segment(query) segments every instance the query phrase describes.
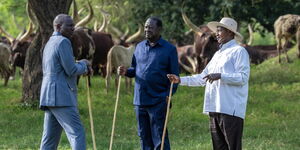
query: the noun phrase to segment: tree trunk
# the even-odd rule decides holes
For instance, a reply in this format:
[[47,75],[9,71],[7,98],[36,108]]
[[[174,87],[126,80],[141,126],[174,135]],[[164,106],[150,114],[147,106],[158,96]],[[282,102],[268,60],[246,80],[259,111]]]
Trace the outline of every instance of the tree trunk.
[[23,87],[22,102],[26,104],[33,104],[38,102],[39,98],[42,79],[42,57],[43,49],[46,43],[53,32],[53,19],[59,14],[63,13],[68,15],[69,10],[72,0],[28,0],[29,6],[36,17],[38,25],[38,29],[37,34],[27,51],[24,70],[23,75]]

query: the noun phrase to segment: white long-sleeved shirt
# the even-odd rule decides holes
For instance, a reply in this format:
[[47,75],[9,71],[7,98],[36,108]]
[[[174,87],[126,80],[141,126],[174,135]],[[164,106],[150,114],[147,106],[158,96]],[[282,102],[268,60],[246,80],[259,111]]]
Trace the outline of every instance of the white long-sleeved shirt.
[[[201,74],[190,76],[182,77],[180,78],[181,82],[180,85],[193,86],[206,86],[205,91],[204,103],[203,108],[203,113],[207,114],[210,112],[215,112],[222,113],[239,117],[243,119],[245,118],[246,107],[248,96],[248,82],[250,74],[250,64],[248,52],[234,40],[232,40],[222,45],[221,49],[216,52],[211,60],[205,68]],[[207,82],[202,78],[211,73],[221,73],[221,79],[214,81],[211,83]]]

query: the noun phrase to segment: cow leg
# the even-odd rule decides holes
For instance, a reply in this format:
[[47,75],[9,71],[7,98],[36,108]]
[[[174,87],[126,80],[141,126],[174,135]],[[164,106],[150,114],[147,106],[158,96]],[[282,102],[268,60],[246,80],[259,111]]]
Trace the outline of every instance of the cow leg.
[[7,85],[10,75],[8,73],[6,76],[5,74],[4,82],[4,86],[8,86]]
[[115,78],[115,88],[116,86],[115,90],[117,91],[118,85],[118,75],[116,75]]
[[126,91],[129,93],[131,89],[131,78],[125,77],[126,87]]
[[15,79],[16,66],[14,65],[13,64],[12,69],[10,74],[10,78],[8,79],[13,80]]
[[102,77],[106,77],[107,73],[106,65],[100,65],[100,69],[102,76]]
[[90,88],[91,86],[91,76],[88,76],[88,82]]
[[107,74],[105,79],[106,87],[106,93],[108,93],[109,85],[110,79],[110,75]]
[[129,92],[132,88],[132,78],[129,78]]
[[299,59],[300,57],[300,28],[299,26],[296,34],[296,39],[298,47],[298,54],[297,55]]
[[79,74],[77,77],[77,86],[79,84],[80,76]]
[[281,46],[282,48],[281,43],[281,38],[280,38],[276,36],[277,43],[277,47],[278,59],[279,63],[281,63],[280,52],[281,54]]
[[283,53],[284,51],[286,58],[286,60],[289,64],[291,62],[288,56],[287,51],[287,47],[288,39],[287,37],[284,41],[283,48]]
[[125,88],[127,92],[128,90],[128,79],[129,78],[125,77]]

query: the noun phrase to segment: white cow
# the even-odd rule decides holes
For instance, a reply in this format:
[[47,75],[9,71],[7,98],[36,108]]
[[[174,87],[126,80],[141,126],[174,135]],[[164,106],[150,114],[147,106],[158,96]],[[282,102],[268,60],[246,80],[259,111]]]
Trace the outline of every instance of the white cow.
[[[116,73],[117,67],[122,65],[126,67],[130,67],[131,65],[133,55],[134,49],[135,51],[135,46],[131,46],[127,48],[123,46],[118,45],[114,45],[110,50],[107,56],[107,63],[106,70],[107,68],[106,83],[106,88],[108,93],[109,84],[112,74],[114,70]],[[126,87],[127,89],[131,87],[131,79],[126,77],[125,79]],[[115,83],[115,84],[117,88],[118,79],[116,76]]]

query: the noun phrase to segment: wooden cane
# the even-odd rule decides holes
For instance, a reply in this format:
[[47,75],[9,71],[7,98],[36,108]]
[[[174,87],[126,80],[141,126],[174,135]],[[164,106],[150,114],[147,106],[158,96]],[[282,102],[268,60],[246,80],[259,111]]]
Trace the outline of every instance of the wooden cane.
[[93,149],[96,150],[96,144],[94,130],[93,118],[92,113],[91,100],[90,95],[89,84],[89,80],[87,75],[86,77],[87,92],[88,104],[89,111],[90,121],[91,130],[93,145]]
[[121,75],[119,75],[119,80],[117,89],[117,93],[115,106],[114,113],[112,128],[110,143],[110,145],[109,150],[112,150],[113,139],[114,135],[114,131],[116,118],[118,103],[119,99],[119,95],[121,80]]
[[163,150],[164,146],[165,137],[166,133],[166,131],[168,120],[169,113],[170,107],[171,98],[172,94],[173,86],[173,82],[171,82],[170,90],[168,100],[167,106],[167,110],[165,120],[163,132],[162,139],[161,147],[160,150]]

